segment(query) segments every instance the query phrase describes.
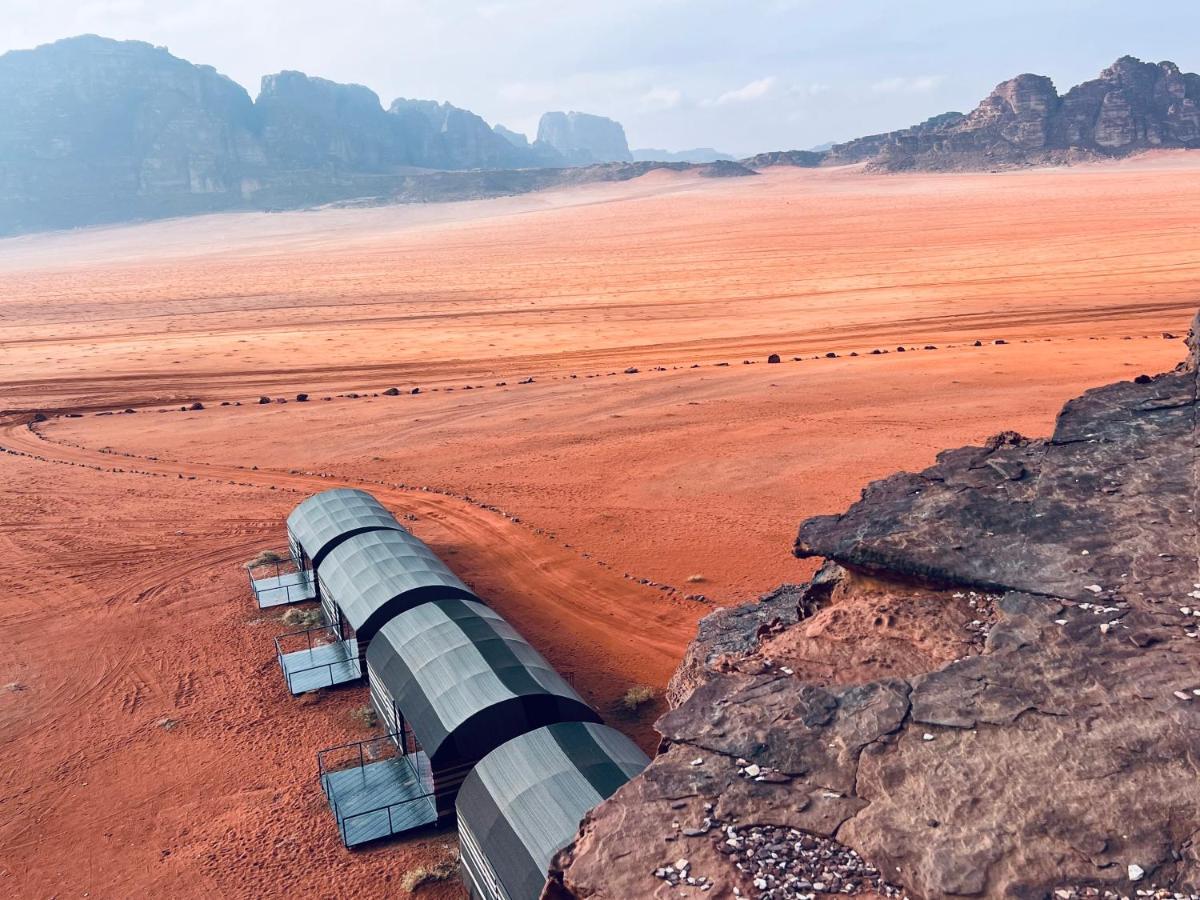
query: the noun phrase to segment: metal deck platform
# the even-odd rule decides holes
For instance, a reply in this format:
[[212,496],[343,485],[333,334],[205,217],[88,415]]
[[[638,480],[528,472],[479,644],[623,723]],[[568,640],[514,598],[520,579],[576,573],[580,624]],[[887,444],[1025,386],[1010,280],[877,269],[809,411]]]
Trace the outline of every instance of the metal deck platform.
[[343,770],[323,773],[320,778],[345,846],[354,847],[434,824],[437,820],[431,769],[426,754],[419,752],[368,763]]
[[356,640],[343,640],[314,646],[288,653],[281,653],[278,657],[289,691],[294,695],[355,681],[362,677],[362,669]]
[[316,584],[311,571],[302,570],[250,580],[259,608],[264,609],[308,601],[316,600]]

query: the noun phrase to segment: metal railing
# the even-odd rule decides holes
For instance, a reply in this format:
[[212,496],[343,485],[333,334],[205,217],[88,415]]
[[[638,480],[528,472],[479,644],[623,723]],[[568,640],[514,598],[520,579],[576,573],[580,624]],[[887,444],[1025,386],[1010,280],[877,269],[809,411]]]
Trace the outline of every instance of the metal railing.
[[[253,593],[260,608],[290,604],[313,599],[314,592],[314,573],[304,568],[294,556],[277,553],[278,559],[246,567],[247,576]],[[299,576],[294,580],[262,588],[256,583],[271,578],[279,580],[286,576]]]
[[[398,751],[400,746],[398,742],[402,736],[402,732],[390,732],[383,735],[322,749],[317,754],[319,777],[329,773],[354,768],[362,768],[369,763],[381,761],[401,755]],[[331,764],[327,761],[332,754],[339,754],[346,762],[340,765]],[[386,752],[380,753],[374,749],[377,745],[382,746]]]
[[[318,752],[318,779],[338,825],[340,835],[344,845],[350,847],[348,823],[370,816],[386,815],[389,835],[434,822],[437,816],[432,772],[425,773],[419,760],[424,754],[419,751],[411,754],[400,752],[402,733],[395,732],[368,739],[327,748]],[[419,787],[420,792],[404,799],[343,815],[334,792],[330,789],[327,775],[397,758],[405,764],[415,787]],[[430,815],[421,817],[419,821],[397,831],[397,813],[419,803],[427,804]],[[340,763],[329,759],[335,755],[340,758]],[[384,752],[379,752],[378,747],[382,747]],[[423,765],[428,766],[427,757]]]
[[[337,817],[339,831],[344,846],[350,847],[348,822],[386,812],[388,823],[388,836],[393,835],[435,823],[437,819],[437,815],[433,789],[429,788],[426,792],[388,805],[354,813],[344,817]],[[397,829],[394,814],[403,809],[412,809],[414,804],[422,804],[427,808],[426,814],[402,828]]]
[[[335,683],[334,668],[353,669],[354,678],[361,677],[362,671],[357,640],[353,638],[343,639],[333,625],[323,624],[317,626],[281,634],[274,639],[278,664],[291,692],[295,676],[324,669],[328,672],[331,685],[353,679],[344,679]],[[287,667],[283,657],[306,651],[311,653],[315,650],[336,644],[343,645],[345,653],[344,658],[315,663],[301,667]]]

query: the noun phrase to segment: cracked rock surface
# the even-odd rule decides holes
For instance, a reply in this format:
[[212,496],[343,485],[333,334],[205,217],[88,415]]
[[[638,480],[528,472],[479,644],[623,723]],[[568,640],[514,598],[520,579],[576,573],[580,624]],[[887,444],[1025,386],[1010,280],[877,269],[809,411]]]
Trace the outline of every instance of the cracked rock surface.
[[[809,520],[801,528],[795,552],[832,560],[811,585],[786,586],[746,608],[719,611],[706,619],[670,690],[673,708],[657,722],[666,748],[648,769],[585,819],[578,839],[555,859],[549,893],[561,897],[767,897],[816,894],[811,877],[782,888],[771,872],[811,871],[770,835],[812,835],[830,860],[861,858],[889,885],[912,897],[1054,897],[1165,891],[1189,898],[1200,894],[1200,537],[1197,525],[1197,338],[1189,335],[1189,358],[1173,373],[1093,390],[1064,407],[1051,439],[1032,441],[1012,435],[940,455],[934,468],[873,483],[846,514]],[[828,889],[874,897],[882,889],[831,870]],[[695,883],[661,872],[680,859]],[[729,835],[768,835],[733,847]]]

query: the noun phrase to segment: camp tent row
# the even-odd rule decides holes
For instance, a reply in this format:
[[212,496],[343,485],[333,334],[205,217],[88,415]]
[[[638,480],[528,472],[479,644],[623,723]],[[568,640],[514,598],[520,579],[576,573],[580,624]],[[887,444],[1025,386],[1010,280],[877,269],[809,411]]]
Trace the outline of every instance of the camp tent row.
[[[450,571],[429,548],[409,532],[369,493],[339,488],[306,499],[288,518],[289,549],[299,571],[308,573],[325,622],[277,640],[281,668],[293,694],[366,677],[371,703],[388,737],[325,749],[318,754],[319,777],[345,844],[350,848],[417,828],[459,821],[463,879],[474,898],[522,900],[539,896],[552,855],[573,838],[583,816],[649,762],[626,737],[602,724],[599,716],[516,630]],[[289,652],[283,644],[300,638],[307,646]]]

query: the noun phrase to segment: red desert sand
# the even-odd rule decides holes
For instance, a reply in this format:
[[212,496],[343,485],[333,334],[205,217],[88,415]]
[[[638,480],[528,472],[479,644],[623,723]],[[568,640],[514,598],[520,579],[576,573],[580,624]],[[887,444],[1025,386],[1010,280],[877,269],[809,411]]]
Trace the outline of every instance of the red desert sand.
[[[788,553],[799,519],[844,508],[872,478],[929,465],[935,452],[1007,429],[1045,435],[1060,404],[1087,387],[1172,367],[1194,306],[1200,281],[1200,155],[1162,154],[1110,165],[999,174],[872,176],[857,170],[775,170],[754,178],[710,179],[659,173],[632,182],[466,204],[217,216],[0,241],[0,393],[3,490],[0,549],[7,561],[0,685],[0,896],[405,896],[406,873],[454,854],[452,831],[350,853],[342,848],[315,777],[316,750],[369,735],[353,713],[366,702],[362,687],[291,699],[276,668],[271,638],[286,626],[253,606],[240,565],[262,549],[283,545],[283,517],[304,495],[343,483],[371,489],[539,648],[606,718],[652,751],[662,700],[631,714],[620,699],[632,685],[664,689],[701,615],[812,572]],[[422,897],[461,897],[456,883],[422,887]]]

